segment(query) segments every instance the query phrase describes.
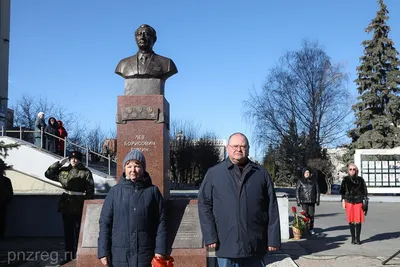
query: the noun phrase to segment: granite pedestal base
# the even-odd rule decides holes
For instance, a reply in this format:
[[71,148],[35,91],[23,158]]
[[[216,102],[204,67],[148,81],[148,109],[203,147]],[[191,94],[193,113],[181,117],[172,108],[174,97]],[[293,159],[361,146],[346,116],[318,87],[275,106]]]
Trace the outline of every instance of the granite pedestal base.
[[169,184],[168,173],[170,160],[169,143],[169,104],[162,95],[154,95],[132,96],[118,96],[117,127],[117,179],[119,179],[123,171],[123,160],[128,152],[134,149],[140,149],[144,154],[146,159],[147,171],[150,175],[153,183],[159,188],[165,199],[169,199]]

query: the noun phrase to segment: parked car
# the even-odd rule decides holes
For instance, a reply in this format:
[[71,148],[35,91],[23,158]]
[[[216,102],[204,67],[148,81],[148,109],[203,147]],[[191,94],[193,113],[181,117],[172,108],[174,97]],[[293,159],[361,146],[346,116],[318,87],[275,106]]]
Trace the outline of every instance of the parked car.
[[341,185],[337,184],[333,184],[331,187],[331,194],[334,195],[339,195],[340,191],[340,189]]

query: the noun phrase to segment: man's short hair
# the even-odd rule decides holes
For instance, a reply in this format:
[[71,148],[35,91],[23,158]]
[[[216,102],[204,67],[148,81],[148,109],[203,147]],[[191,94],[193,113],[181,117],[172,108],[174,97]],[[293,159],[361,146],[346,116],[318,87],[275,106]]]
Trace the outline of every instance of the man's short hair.
[[234,133],[233,134],[229,136],[228,141],[228,145],[230,140],[234,135],[240,135],[244,137],[246,141],[248,147],[250,146],[248,138],[242,133],[238,132]]

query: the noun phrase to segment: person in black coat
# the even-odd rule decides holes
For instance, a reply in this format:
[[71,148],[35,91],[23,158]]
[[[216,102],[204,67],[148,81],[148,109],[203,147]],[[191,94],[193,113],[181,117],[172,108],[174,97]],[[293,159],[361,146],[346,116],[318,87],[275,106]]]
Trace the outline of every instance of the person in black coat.
[[58,128],[58,124],[55,118],[54,117],[50,117],[48,121],[48,125],[46,126],[45,131],[50,135],[47,135],[47,150],[54,153],[57,153],[57,148],[59,133]]
[[167,254],[167,235],[166,222],[164,210],[164,200],[158,188],[153,184],[149,175],[146,171],[146,161],[144,156],[140,150],[135,149],[129,152],[126,156],[123,162],[124,172],[121,177],[118,184],[111,188],[105,199],[102,209],[99,222],[100,228],[98,242],[98,257],[103,265],[117,267],[149,267],[154,256],[164,258]]
[[350,163],[348,167],[348,176],[344,177],[341,186],[340,193],[342,197],[342,208],[346,211],[347,219],[349,225],[351,236],[351,244],[361,244],[360,238],[361,230],[361,225],[365,220],[365,212],[363,209],[363,203],[368,197],[368,193],[366,184],[363,178],[358,175],[358,167],[354,163]]
[[227,147],[228,155],[226,160],[209,169],[206,174],[198,193],[198,211],[204,243],[209,248],[215,248],[219,267],[238,266],[252,267],[257,266],[262,266],[265,254],[269,251],[276,251],[281,246],[280,225],[278,203],[273,184],[267,170],[263,167],[253,162],[248,158],[249,152],[249,143],[247,137],[241,133],[234,133],[229,138]]
[[13,196],[13,189],[11,181],[8,177],[5,176],[5,170],[10,168],[1,158],[0,160],[0,240],[4,239],[5,235],[5,231],[7,214],[7,206],[11,203]]
[[313,231],[314,226],[315,206],[316,205],[318,206],[320,202],[320,192],[317,180],[313,178],[309,168],[304,168],[302,172],[303,177],[298,180],[296,188],[296,195],[297,205],[299,206],[301,205],[303,210],[306,214],[305,216],[310,219],[309,224],[309,228],[310,234],[314,234],[314,229]]

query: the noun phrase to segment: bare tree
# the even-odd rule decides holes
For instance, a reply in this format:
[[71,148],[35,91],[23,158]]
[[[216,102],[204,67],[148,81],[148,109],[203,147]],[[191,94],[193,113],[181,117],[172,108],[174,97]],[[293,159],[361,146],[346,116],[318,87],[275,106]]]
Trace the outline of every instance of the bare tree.
[[345,135],[347,127],[345,119],[350,113],[349,94],[346,86],[347,74],[343,72],[343,68],[340,64],[334,65],[321,46],[316,42],[304,41],[301,50],[289,52],[280,58],[279,64],[268,73],[267,80],[260,93],[253,91],[250,95],[249,100],[245,101],[245,109],[244,116],[251,119],[254,126],[256,140],[265,147],[270,143],[278,145],[284,137],[290,134],[290,122],[295,120],[297,133],[306,133],[311,141],[309,145],[319,147],[323,144],[331,144]]
[[[41,111],[45,113],[46,118],[54,117],[58,120],[62,120],[64,125],[68,130],[75,121],[75,117],[73,113],[68,112],[66,109],[59,105],[56,105],[48,100],[47,98],[43,97],[36,98],[30,95],[26,94],[19,99],[11,106],[14,111],[14,123],[13,123],[15,127],[21,127],[27,130],[34,130],[34,126],[37,115]],[[31,133],[24,133],[23,139],[29,141],[33,141]]]
[[11,106],[14,111],[14,125],[20,127],[20,126],[29,129],[33,129],[36,118],[39,112],[44,112],[47,118],[54,117],[58,120],[62,120],[65,125],[71,125],[75,121],[75,117],[73,113],[68,112],[65,108],[61,106],[49,101],[46,97],[42,97],[36,98],[32,96],[27,94],[22,96],[21,99],[17,100],[14,105]]

